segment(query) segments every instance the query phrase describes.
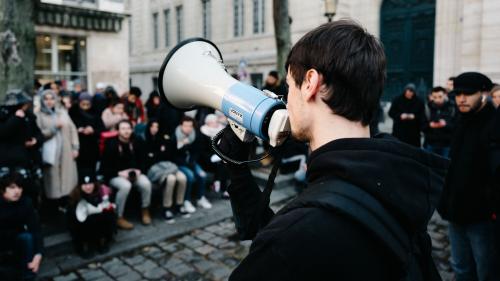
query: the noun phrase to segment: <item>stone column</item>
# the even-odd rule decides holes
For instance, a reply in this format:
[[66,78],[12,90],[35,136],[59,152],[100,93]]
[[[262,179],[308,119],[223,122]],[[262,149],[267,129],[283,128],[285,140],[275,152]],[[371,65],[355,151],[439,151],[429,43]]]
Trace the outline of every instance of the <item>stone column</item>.
[[22,88],[31,93],[33,86],[34,72],[35,50],[34,10],[35,1],[31,0],[0,0],[0,49],[1,53],[0,60],[0,102],[2,101],[7,89]]

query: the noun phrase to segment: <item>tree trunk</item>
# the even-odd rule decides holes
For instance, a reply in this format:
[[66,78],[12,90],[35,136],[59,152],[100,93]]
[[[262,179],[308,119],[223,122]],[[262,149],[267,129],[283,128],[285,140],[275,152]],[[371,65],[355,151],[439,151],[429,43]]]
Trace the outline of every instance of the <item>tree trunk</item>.
[[32,93],[33,89],[35,52],[34,7],[36,1],[32,0],[1,0],[0,3],[0,96],[0,102],[2,102],[7,90],[10,89],[24,89],[28,93]]
[[273,0],[273,13],[275,36],[277,52],[277,61],[276,66],[282,80],[285,80],[287,70],[285,68],[285,64],[288,54],[291,49],[291,38],[290,23],[290,19],[288,11],[288,0]]

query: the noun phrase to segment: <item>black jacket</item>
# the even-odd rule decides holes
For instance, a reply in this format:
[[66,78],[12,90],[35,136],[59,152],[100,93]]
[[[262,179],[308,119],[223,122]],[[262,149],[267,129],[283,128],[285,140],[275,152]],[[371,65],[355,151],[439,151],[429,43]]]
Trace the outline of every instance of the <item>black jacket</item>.
[[[248,169],[231,167],[232,182],[229,191],[238,232],[245,239],[254,239],[249,254],[232,273],[230,280],[324,280],[328,278],[338,280],[396,280],[401,269],[394,266],[395,258],[383,244],[372,236],[358,223],[354,222],[338,213],[319,208],[297,208],[287,212],[281,212],[274,216],[271,210],[267,209],[259,219],[254,217],[261,193],[257,186],[250,179],[251,175]],[[313,184],[320,183],[332,177],[336,177],[351,183],[368,192],[387,208],[407,231],[411,233],[426,227],[439,197],[447,164],[446,160],[399,142],[384,134],[372,139],[342,139],[333,141],[315,150],[310,156],[308,163],[308,183]],[[300,194],[296,200],[300,200]]]
[[32,234],[34,243],[34,254],[42,254],[42,237],[39,219],[31,200],[26,197],[22,197],[18,202],[8,202],[1,198],[0,199],[0,251],[9,250],[14,250],[16,236],[26,231]]
[[[428,106],[428,114],[425,127],[424,126],[425,142],[426,144],[435,146],[444,147],[448,147],[450,146],[454,128],[455,128],[455,119],[456,107],[447,100],[442,106],[438,106],[431,102]],[[437,122],[441,119],[446,120],[446,126],[442,128],[430,128],[430,122]]]
[[133,137],[131,141],[127,144],[120,142],[117,136],[106,141],[101,164],[101,173],[105,178],[108,181],[117,176],[119,171],[132,168],[139,169],[142,173],[146,173],[145,166],[145,156],[143,140]]
[[30,139],[29,133],[28,122],[27,118],[21,118],[14,115],[11,115],[5,119],[0,121],[0,167],[28,167],[31,159],[30,154],[25,144],[26,141]]
[[[421,143],[420,138],[421,138],[420,133],[425,125],[425,110],[423,102],[416,95],[411,99],[407,99],[403,94],[393,99],[389,112],[389,116],[393,119],[393,135],[401,141],[415,146],[420,147]],[[411,113],[415,115],[415,119],[411,120],[401,120],[399,116],[403,113]]]
[[145,140],[144,144],[145,148],[145,171],[148,171],[150,167],[159,162],[164,161],[169,161],[174,162],[174,160],[177,155],[177,151],[175,135],[161,134],[159,131],[156,136],[152,136],[149,132],[149,128],[147,128],[145,134]]
[[198,130],[196,130],[196,136],[194,141],[179,148],[174,159],[176,164],[180,166],[186,166],[193,169],[195,164],[199,164],[198,162],[201,155],[202,149],[202,143],[201,132]]
[[[495,202],[495,195],[499,189],[499,178],[495,178],[493,174],[499,167],[499,159],[492,159],[498,156],[498,152],[500,139],[495,139],[496,131],[493,126],[495,122],[495,108],[488,102],[483,109],[476,113],[460,114],[450,151],[451,164],[446,179],[445,186],[439,208],[439,212],[444,219],[457,223],[465,224],[479,222],[491,219]],[[491,166],[496,160],[496,168]]]
[[93,164],[94,167],[99,158],[99,146],[98,148],[100,134],[104,129],[104,125],[101,118],[89,111],[89,112],[84,111],[77,106],[70,109],[69,114],[77,129],[82,128],[89,126],[93,128],[94,133],[90,135],[86,135],[80,132],[78,133],[80,146],[79,152],[79,156],[77,160],[80,163],[88,163]]

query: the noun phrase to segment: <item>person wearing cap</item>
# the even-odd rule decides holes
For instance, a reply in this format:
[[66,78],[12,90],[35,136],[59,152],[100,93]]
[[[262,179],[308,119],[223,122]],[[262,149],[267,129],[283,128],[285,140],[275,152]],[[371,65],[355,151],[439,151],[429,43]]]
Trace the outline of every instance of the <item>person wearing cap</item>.
[[68,214],[68,225],[76,252],[84,258],[90,258],[96,250],[101,253],[109,252],[109,245],[112,241],[116,228],[116,223],[115,204],[110,202],[111,189],[97,182],[94,171],[82,171],[79,175],[79,183],[72,191],[70,197],[70,202]]
[[21,176],[14,172],[10,172],[0,177],[0,267],[11,265],[9,268],[16,277],[1,275],[4,271],[0,269],[0,280],[35,280],[41,263],[42,257],[43,240],[39,221],[37,213],[30,198],[22,196],[23,192],[23,188]]
[[491,80],[483,74],[475,72],[465,72],[456,77],[452,94],[455,96],[459,114],[450,152],[451,163],[446,178],[444,188],[438,209],[441,216],[449,222],[449,236],[451,245],[452,265],[457,281],[470,280],[500,280],[498,273],[499,260],[494,247],[494,195],[499,189],[499,179],[494,177],[493,173],[499,169],[499,159],[492,159],[492,155],[498,155],[498,151],[491,150],[499,147],[498,140],[494,141],[495,108],[487,98],[488,92],[492,86]]
[[401,141],[414,146],[419,147],[421,146],[421,132],[425,125],[425,109],[424,104],[416,94],[416,88],[413,83],[409,83],[404,89],[403,94],[393,99],[391,105],[389,112],[389,116],[393,119],[393,130],[392,134]]
[[[21,90],[9,90],[2,105],[2,113],[0,117],[0,167],[7,167],[16,170],[23,170],[23,176],[27,179],[31,179],[30,175],[40,163],[40,156],[39,149],[43,141],[43,136],[36,123],[36,116],[31,112],[30,107],[32,101],[31,97]],[[25,182],[25,190],[24,194],[31,197],[36,206],[39,188],[33,181],[29,180]]]
[[82,92],[79,96],[79,103],[70,110],[69,114],[77,129],[80,143],[80,155],[77,159],[77,165],[79,173],[85,169],[95,171],[97,162],[99,159],[99,138],[101,133],[104,129],[104,125],[100,117],[95,115],[91,107],[92,96],[86,92]]

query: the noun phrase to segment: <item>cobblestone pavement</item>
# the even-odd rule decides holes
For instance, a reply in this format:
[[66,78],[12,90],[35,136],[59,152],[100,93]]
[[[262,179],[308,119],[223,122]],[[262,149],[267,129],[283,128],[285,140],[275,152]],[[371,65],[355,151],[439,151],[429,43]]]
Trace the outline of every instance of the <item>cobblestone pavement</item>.
[[[97,281],[105,281],[116,280],[125,281],[148,280],[225,280],[236,266],[248,253],[250,241],[236,241],[230,238],[235,234],[234,223],[229,219],[161,242],[146,246],[98,263],[91,263],[77,270],[45,280],[62,281],[88,280]],[[453,281],[454,277],[449,264],[450,248],[447,236],[447,224],[436,213],[432,218],[428,228],[432,240],[433,256],[439,271],[444,281]],[[283,204],[272,209],[278,210]]]

